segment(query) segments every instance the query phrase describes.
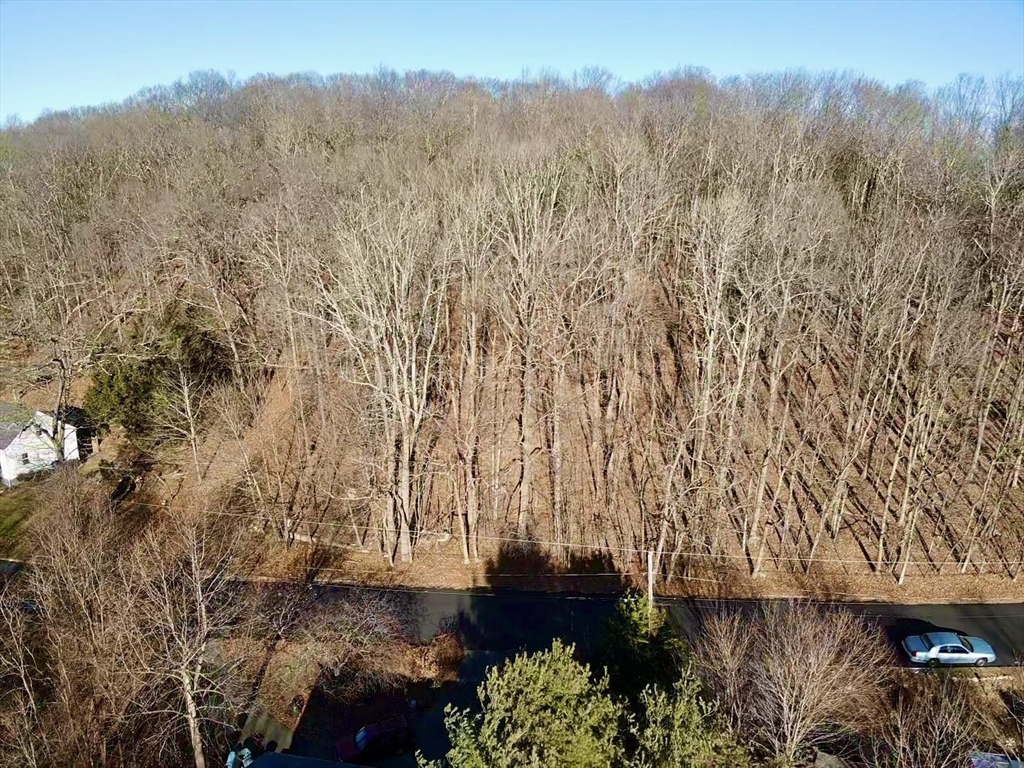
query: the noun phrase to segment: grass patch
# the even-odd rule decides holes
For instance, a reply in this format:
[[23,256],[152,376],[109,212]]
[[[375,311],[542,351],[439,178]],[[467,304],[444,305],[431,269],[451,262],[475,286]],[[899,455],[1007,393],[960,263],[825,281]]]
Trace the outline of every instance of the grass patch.
[[3,488],[0,492],[0,558],[12,558],[17,559],[24,554],[21,549],[20,533],[31,514],[34,508],[38,489],[31,483],[24,483],[12,488]]

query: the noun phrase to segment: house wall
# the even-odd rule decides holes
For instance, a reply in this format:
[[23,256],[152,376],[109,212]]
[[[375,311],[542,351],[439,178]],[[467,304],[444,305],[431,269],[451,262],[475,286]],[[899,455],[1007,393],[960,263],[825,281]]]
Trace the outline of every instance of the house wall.
[[[42,412],[37,412],[33,418],[33,422],[6,448],[0,451],[0,478],[8,487],[20,476],[49,467],[58,461],[56,447],[52,438],[53,420],[51,416]],[[77,435],[77,426],[64,423],[64,461],[78,460],[80,456]],[[42,433],[37,435],[34,427],[41,427]]]
[[[0,452],[0,465],[2,469],[3,481],[9,485],[19,476],[48,467],[58,460],[57,454],[52,441],[47,434],[36,435],[30,426],[13,440],[9,446]],[[77,439],[74,445],[77,458]]]
[[[64,428],[64,460],[76,460],[80,458],[77,437],[77,427],[71,424],[65,422],[63,426]],[[34,423],[40,425],[49,435],[53,436],[53,420],[51,416],[42,412],[37,412],[33,419]]]
[[78,460],[80,457],[77,436],[77,428],[69,424],[65,424],[64,455],[64,460]]
[[16,474],[14,461],[9,459],[5,450],[0,450],[0,479],[5,484],[9,486],[11,485]]

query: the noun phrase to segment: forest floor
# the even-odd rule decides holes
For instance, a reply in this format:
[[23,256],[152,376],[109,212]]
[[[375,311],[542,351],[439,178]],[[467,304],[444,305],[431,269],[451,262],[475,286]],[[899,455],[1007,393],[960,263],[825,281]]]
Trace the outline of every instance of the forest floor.
[[[445,533],[422,534],[412,563],[389,564],[367,537],[367,546],[359,546],[351,532],[338,525],[330,542],[315,545],[298,540],[290,546],[267,538],[266,577],[307,578],[313,574],[320,581],[380,586],[462,590],[514,589],[586,594],[614,594],[629,588],[647,590],[647,575],[642,561],[623,566],[605,553],[582,551],[569,566],[534,546],[481,536],[480,562],[464,564],[458,539]],[[851,529],[834,540],[824,537],[814,563],[805,571],[806,563],[772,559],[777,542],[769,542],[769,553],[760,576],[751,576],[747,560],[738,549],[714,560],[681,557],[673,579],[658,578],[656,592],[660,595],[730,599],[784,597],[845,601],[880,601],[898,603],[1018,602],[1024,600],[1024,578],[1011,578],[1005,571],[972,569],[961,575],[955,563],[930,563],[918,556],[908,569],[904,585],[899,586],[894,571],[874,573],[868,558],[864,536]],[[239,477],[242,471],[239,444],[223,436],[209,439],[203,447],[204,481],[197,485],[190,473],[156,469],[145,481],[153,496],[173,508],[210,502],[210,490]],[[18,550],[17,532],[30,517],[33,493],[27,489],[0,492],[0,550],[30,556]],[[30,408],[46,408],[53,398],[56,382],[51,380],[22,381],[19,386],[2,387],[0,399],[18,399]],[[115,453],[124,438],[104,439],[92,462],[111,459],[111,444]],[[82,377],[72,383],[70,402],[80,403],[90,382]],[[245,451],[255,453],[263,435],[256,429],[245,436]],[[278,398],[284,403],[288,396],[281,391]]]
[[[289,547],[273,542],[267,576],[273,578],[314,578],[323,583],[352,583],[367,586],[398,587],[443,590],[518,590],[581,594],[617,594],[627,589],[647,590],[646,574],[640,571],[626,572],[567,573],[549,562],[509,563],[505,553],[495,551],[478,563],[464,564],[457,541],[418,548],[413,564],[397,562],[389,567],[379,552],[314,547],[298,542]],[[800,598],[845,602],[876,601],[900,604],[1021,602],[1024,598],[1024,581],[993,574],[909,574],[903,586],[898,586],[893,575],[872,575],[864,565],[847,564],[843,573],[806,574],[768,570],[756,578],[740,567],[708,569],[698,575],[657,582],[656,593],[661,596],[727,599]]]
[[[380,586],[460,590],[490,590],[513,589],[586,594],[617,594],[628,588],[647,590],[645,553],[633,553],[634,561],[623,565],[620,553],[572,548],[569,563],[549,552],[542,541],[536,544],[480,534],[480,562],[464,563],[459,538],[444,531],[422,531],[414,548],[414,562],[389,564],[379,550],[372,530],[364,531],[359,541],[352,526],[342,522],[321,525],[316,543],[267,541],[267,576]],[[999,564],[983,563],[961,574],[958,565],[919,537],[902,586],[898,584],[895,565],[876,575],[870,561],[875,556],[872,534],[856,523],[847,523],[835,539],[825,534],[810,565],[780,556],[786,550],[777,531],[769,540],[763,570],[755,578],[737,540],[722,558],[679,557],[673,579],[658,578],[657,594],[728,599],[787,597],[842,601],[879,601],[897,603],[957,603],[1018,602],[1024,600],[1024,581],[1018,568],[1015,579]],[[204,447],[204,481],[197,486],[187,472],[170,501],[170,507],[207,502],[210,488],[237,481],[243,471],[242,453],[257,456],[264,441],[273,439],[288,422],[293,407],[288,389],[275,382],[256,423],[246,434],[242,445],[225,437],[208,439]]]

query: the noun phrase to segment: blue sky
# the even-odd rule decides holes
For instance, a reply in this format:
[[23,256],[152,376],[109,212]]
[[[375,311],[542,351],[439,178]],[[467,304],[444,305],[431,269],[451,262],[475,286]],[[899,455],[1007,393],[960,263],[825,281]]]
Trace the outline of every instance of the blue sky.
[[566,75],[588,66],[602,66],[626,81],[687,65],[707,67],[716,77],[801,67],[811,71],[833,69],[858,71],[892,84],[919,79],[931,88],[949,82],[962,72],[988,76],[1024,74],[1024,0],[896,0],[749,2],[742,0],[715,2],[555,2],[468,2],[327,2],[227,0],[223,2],[179,1],[0,0],[0,117],[14,114],[31,121],[45,108],[58,109],[121,100],[144,87],[170,83],[198,69],[232,70],[242,79],[257,73],[366,72],[383,65],[402,71],[412,69],[448,70],[458,75],[511,78],[548,68]]

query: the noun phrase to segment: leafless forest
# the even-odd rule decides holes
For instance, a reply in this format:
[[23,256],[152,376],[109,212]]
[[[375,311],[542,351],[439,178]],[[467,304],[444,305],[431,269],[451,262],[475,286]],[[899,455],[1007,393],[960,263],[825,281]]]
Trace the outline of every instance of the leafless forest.
[[256,78],[240,84],[206,72],[111,107],[51,115],[0,133],[0,318],[7,346],[30,361],[58,356],[76,379],[115,380],[140,362],[166,356],[168,328],[188,326],[220,368],[165,363],[142,424],[123,411],[119,421],[145,451],[177,460],[191,481],[232,498],[231,510],[263,521],[284,536],[314,535],[377,548],[386,560],[412,561],[425,538],[449,532],[468,562],[488,556],[501,540],[536,541],[555,555],[604,550],[624,569],[639,567],[650,550],[667,579],[721,563],[759,573],[824,569],[839,559],[900,583],[915,573],[1022,573],[1024,540],[1024,81],[962,79],[931,94],[913,85],[891,88],[852,76],[784,74],[722,81],[689,70],[613,91],[600,71],[567,81],[477,82],[437,74],[380,72],[371,76]]

